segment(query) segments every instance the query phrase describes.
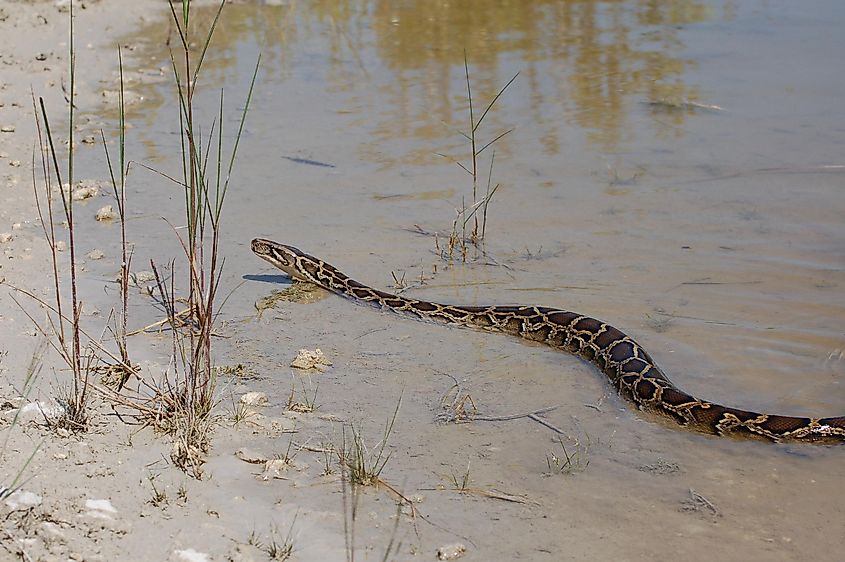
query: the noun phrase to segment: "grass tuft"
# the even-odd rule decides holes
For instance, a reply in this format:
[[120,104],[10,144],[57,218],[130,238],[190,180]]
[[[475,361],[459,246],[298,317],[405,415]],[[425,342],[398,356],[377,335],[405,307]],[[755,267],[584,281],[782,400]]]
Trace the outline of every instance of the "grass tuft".
[[319,385],[313,387],[313,392],[309,393],[308,389],[305,388],[304,383],[302,383],[302,399],[297,399],[294,386],[292,385],[285,409],[297,413],[312,413],[318,409],[316,402]]
[[[178,407],[172,411],[179,419],[175,422],[176,448],[172,457],[176,465],[197,476],[200,459],[208,447],[209,416],[213,406],[216,383],[216,371],[213,367],[212,350],[213,327],[217,316],[217,294],[223,262],[219,252],[222,213],[261,58],[256,64],[225,173],[223,147],[224,100],[222,90],[219,97],[218,109],[205,151],[195,116],[195,98],[205,57],[225,3],[221,2],[210,26],[200,37],[201,51],[195,59],[193,47],[195,33],[199,33],[191,24],[191,0],[182,0],[180,10],[170,1],[171,12],[179,40],[178,55],[171,50],[171,62],[179,105],[179,118],[181,134],[182,176],[180,183],[183,188],[187,229],[184,236],[176,232],[183,251],[188,271],[187,314],[176,312],[176,290],[172,272],[168,283],[153,265],[159,291],[173,335],[174,383],[163,390],[170,394],[170,401]],[[215,159],[209,168],[209,155],[213,146]]]
[[462,196],[461,207],[456,210],[456,214],[446,246],[442,248],[436,236],[435,241],[436,249],[441,258],[451,261],[458,254],[462,262],[467,262],[470,245],[480,249],[486,235],[489,203],[501,185],[492,183],[495,151],[491,151],[485,191],[480,197],[480,184],[482,180],[479,157],[486,150],[514,130],[509,129],[494,136],[490,141],[482,142],[478,135],[478,130],[498,100],[517,78],[519,73],[515,74],[498,92],[486,106],[480,117],[476,118],[469,68],[466,52],[464,52],[464,60],[468,107],[469,129],[458,133],[469,142],[469,162],[465,163],[443,154],[438,154],[452,161],[471,177],[471,192],[472,202],[468,205]]
[[[67,96],[68,126],[66,165],[60,166],[56,142],[43,98],[38,98],[37,104],[33,93],[33,104],[39,148],[41,178],[37,177],[36,151],[33,152],[32,181],[37,211],[45,238],[49,244],[54,292],[53,306],[47,306],[46,324],[40,323],[21,307],[39,331],[57,352],[71,373],[71,381],[59,398],[65,411],[61,418],[50,422],[51,427],[76,432],[86,430],[88,419],[89,380],[92,367],[95,363],[93,351],[89,345],[85,351],[82,346],[83,336],[80,321],[83,306],[78,293],[78,281],[76,235],[73,191],[74,179],[75,69],[76,55],[74,39],[74,15],[72,5],[69,10],[69,80]],[[56,231],[55,192],[59,195],[60,206],[67,232],[69,300],[62,287],[62,266],[58,254],[65,241],[59,239]],[[30,292],[16,289],[43,305],[48,304]],[[68,190],[63,189],[63,178],[67,180]]]
[[364,442],[361,428],[354,424],[350,425],[351,433],[351,441],[347,442],[346,428],[344,426],[342,447],[338,453],[340,464],[345,468],[344,475],[353,486],[376,486],[381,482],[380,475],[390,458],[391,453],[386,451],[387,444],[395,423],[401,404],[402,399],[401,394],[392,416],[386,423],[382,438],[371,451]]
[[577,440],[572,444],[570,444],[569,451],[560,436],[557,441],[560,446],[560,452],[552,451],[546,454],[546,459],[548,470],[548,475],[561,474],[567,475],[579,472],[583,472],[588,467],[590,462],[589,457],[590,441],[584,442]]

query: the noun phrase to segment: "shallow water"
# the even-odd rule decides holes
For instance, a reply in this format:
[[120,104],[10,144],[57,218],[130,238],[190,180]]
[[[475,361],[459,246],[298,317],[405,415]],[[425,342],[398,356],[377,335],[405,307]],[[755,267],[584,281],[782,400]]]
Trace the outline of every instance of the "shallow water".
[[[227,89],[226,137],[231,143],[258,53],[263,58],[225,212],[225,291],[238,287],[223,310],[238,343],[225,362],[246,362],[261,375],[247,386],[270,393],[272,411],[282,412],[292,380],[287,365],[298,347],[323,348],[336,366],[317,376],[324,411],[364,423],[374,437],[404,394],[392,444],[397,449],[383,476],[409,494],[438,486],[468,465],[475,485],[527,495],[529,505],[431,493],[419,509],[470,542],[482,560],[631,559],[713,556],[728,559],[835,559],[845,545],[840,448],[768,445],[700,436],[640,417],[615,396],[595,369],[565,355],[498,336],[418,323],[330,298],[308,305],[285,304],[256,320],[253,303],[277,287],[274,270],[250,254],[249,239],[260,235],[296,245],[376,288],[392,288],[395,277],[425,282],[406,294],[439,302],[539,304],[574,310],[606,320],[640,340],[679,387],[708,399],[750,409],[797,415],[838,415],[845,411],[845,358],[843,146],[845,83],[837,70],[845,45],[845,7],[834,1],[797,5],[787,2],[473,2],[472,7],[450,2],[319,1],[281,5],[226,5],[200,87],[206,129],[216,112],[217,86]],[[500,88],[519,73],[478,129],[481,144],[513,129],[480,157],[479,191],[485,191],[493,151],[492,185],[500,184],[489,206],[483,255],[471,250],[468,264],[440,258],[458,206],[472,203],[472,180],[451,158],[468,165],[468,145],[458,132],[469,127],[464,51],[467,57],[476,119]],[[169,173],[178,173],[178,126],[170,83],[138,86],[148,100],[130,113],[132,158]],[[528,421],[441,426],[433,422],[440,397],[451,385],[455,376],[484,415],[502,415],[559,405],[543,417],[572,437],[564,442],[590,460],[584,470],[544,477],[550,452],[559,452],[553,431]],[[160,214],[178,224],[179,192],[158,177],[135,171],[132,186],[136,264],[177,255],[177,247]],[[168,28],[159,24],[130,39],[147,76],[169,63],[163,46]],[[237,488],[245,477],[220,451],[218,478]],[[428,526],[416,540],[426,551],[455,536]],[[329,509],[340,501],[298,491],[286,500]],[[691,488],[713,502],[719,514],[686,509]],[[274,509],[271,496],[250,509]]]

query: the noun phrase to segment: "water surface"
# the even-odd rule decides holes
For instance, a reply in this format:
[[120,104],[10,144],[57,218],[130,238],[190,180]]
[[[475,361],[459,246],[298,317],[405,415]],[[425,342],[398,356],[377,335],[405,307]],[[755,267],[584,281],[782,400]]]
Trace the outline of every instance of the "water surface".
[[[407,294],[440,302],[540,304],[574,310],[608,320],[641,341],[678,385],[705,398],[747,408],[795,415],[844,413],[845,254],[843,149],[845,82],[838,70],[845,47],[845,7],[839,2],[578,2],[485,0],[472,3],[362,0],[226,5],[203,76],[202,118],[210,125],[221,85],[230,110],[241,107],[258,53],[263,57],[226,211],[224,246],[227,289],[251,275],[226,304],[240,346],[231,361],[251,363],[263,376],[255,384],[275,397],[280,411],[290,384],[287,363],[298,347],[321,347],[336,364],[318,379],[324,408],[346,419],[362,419],[377,434],[405,388],[394,441],[398,451],[384,476],[410,493],[442,484],[443,476],[471,464],[475,482],[525,494],[537,503],[516,506],[489,500],[431,495],[420,509],[473,543],[484,560],[633,559],[710,556],[728,559],[833,559],[845,546],[840,448],[783,446],[715,439],[644,419],[619,400],[593,368],[565,355],[500,337],[411,322],[330,298],[311,305],[289,305],[256,321],[252,303],[278,285],[253,280],[274,272],[248,252],[249,239],[262,235],[299,246],[376,288],[391,288],[395,277],[425,282]],[[472,203],[472,178],[453,161],[469,166],[466,62],[476,119],[500,88],[519,73],[477,130],[481,144],[511,130],[480,157],[479,192],[500,184],[489,207],[484,252],[471,251],[467,264],[439,256],[458,208]],[[556,434],[530,421],[452,426],[433,424],[438,398],[452,384],[443,372],[460,380],[482,412],[495,415],[561,405],[545,417],[568,434],[570,445],[589,442],[589,466],[575,474],[544,477]],[[134,113],[133,157],[169,173],[178,173],[178,121],[170,84],[145,87],[147,102]],[[178,250],[157,215],[178,219],[179,191],[156,178],[136,179],[138,260]],[[146,55],[142,68],[167,67],[164,25],[131,39]],[[719,514],[689,509],[690,488],[712,500]],[[449,535],[430,528],[417,540],[428,550]],[[236,112],[223,121],[230,142],[237,125]],[[293,501],[321,503],[300,491]]]

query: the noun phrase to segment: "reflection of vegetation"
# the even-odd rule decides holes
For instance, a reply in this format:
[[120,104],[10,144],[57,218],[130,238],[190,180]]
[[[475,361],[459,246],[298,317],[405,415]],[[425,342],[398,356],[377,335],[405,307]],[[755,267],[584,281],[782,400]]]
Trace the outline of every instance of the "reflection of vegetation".
[[[691,62],[678,55],[684,49],[679,37],[681,27],[716,17],[732,17],[729,9],[723,14],[708,7],[702,0],[610,0],[602,2],[585,0],[477,0],[471,3],[440,0],[316,0],[277,6],[232,4],[217,33],[221,55],[208,59],[207,79],[214,83],[245,78],[232,76],[241,54],[253,59],[256,48],[261,50],[266,61],[263,80],[281,82],[291,70],[326,90],[352,93],[357,113],[377,116],[373,134],[376,144],[361,150],[375,154],[385,150],[384,142],[404,138],[425,141],[416,147],[404,147],[404,160],[435,162],[430,153],[433,140],[441,142],[447,132],[440,123],[461,123],[467,108],[463,93],[463,51],[470,53],[475,66],[471,69],[480,95],[490,95],[517,70],[522,71],[525,100],[509,102],[504,112],[512,117],[518,111],[513,105],[524,103],[522,111],[538,130],[545,153],[559,153],[562,119],[584,128],[592,141],[610,149],[622,139],[629,105],[639,101],[681,104],[697,99],[697,90],[683,81]],[[161,47],[161,60],[167,60],[165,31],[160,27],[141,32]],[[660,113],[660,121],[679,125],[689,112]],[[198,25],[213,16],[212,9],[196,9]]]
[[[608,145],[617,143],[625,113],[625,97],[633,93],[644,93],[648,100],[694,98],[696,94],[680,80],[689,63],[675,55],[680,49],[677,26],[702,21],[709,15],[701,2],[681,1],[654,2],[643,0],[624,2],[562,2],[551,0],[512,2],[505,0],[476,0],[471,7],[459,2],[420,0],[402,2],[379,0],[373,10],[373,24],[379,56],[396,73],[421,72],[423,77],[394,81],[394,95],[401,98],[409,82],[430,84],[434,95],[427,96],[412,119],[433,115],[447,122],[454,122],[453,115],[463,109],[453,105],[458,84],[454,80],[454,70],[460,66],[463,49],[471,52],[477,65],[474,73],[487,91],[504,78],[496,73],[504,55],[517,51],[525,63],[532,105],[540,122],[564,111],[566,99],[573,101],[575,122],[590,131],[595,141]],[[557,139],[553,135],[544,139],[548,151],[556,152]],[[397,100],[395,105],[407,112],[407,100]]]

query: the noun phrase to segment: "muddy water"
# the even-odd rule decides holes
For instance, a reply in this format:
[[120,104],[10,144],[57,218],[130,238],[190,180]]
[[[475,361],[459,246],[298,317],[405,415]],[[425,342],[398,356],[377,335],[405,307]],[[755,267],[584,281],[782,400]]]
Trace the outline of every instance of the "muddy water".
[[[263,59],[225,213],[225,290],[237,288],[223,311],[235,343],[221,363],[247,363],[257,376],[230,388],[268,391],[271,414],[281,415],[292,383],[306,380],[286,366],[299,347],[320,347],[335,366],[308,379],[319,388],[320,412],[361,423],[374,444],[401,395],[403,401],[389,445],[395,451],[381,477],[407,494],[423,494],[420,510],[434,524],[402,522],[400,559],[460,540],[477,560],[640,559],[836,559],[845,547],[841,448],[783,446],[699,436],[641,417],[616,396],[593,368],[570,356],[497,336],[418,323],[330,298],[309,305],[284,304],[256,319],[253,302],[280,287],[278,273],[249,253],[249,239],[262,235],[299,246],[368,284],[387,290],[403,275],[413,297],[444,302],[540,304],[574,310],[607,320],[640,340],[679,386],[714,401],[783,414],[838,415],[845,411],[845,251],[843,181],[843,128],[841,60],[845,9],[837,2],[817,2],[812,9],[785,2],[473,2],[381,2],[373,0],[226,6],[203,78],[202,118],[210,124],[221,84],[230,110],[241,107],[259,51]],[[318,470],[292,490],[282,480],[256,490],[248,467],[230,459],[238,438],[220,437],[209,466],[220,484],[251,497],[249,508],[231,506],[226,525],[249,533],[248,516],[275,519],[299,506],[301,556],[342,556],[342,528],[335,517],[321,527],[315,513],[340,511],[337,485],[313,486]],[[493,151],[492,185],[500,185],[488,209],[484,255],[471,250],[467,263],[440,258],[458,206],[472,204],[472,180],[453,160],[469,166],[467,141],[458,132],[469,128],[464,52],[468,60],[476,119],[502,85],[519,73],[477,130],[480,144],[511,131],[480,156],[479,190],[485,190]],[[133,109],[132,157],[169,173],[178,173],[178,127],[170,84],[138,87],[147,101]],[[133,228],[140,262],[177,255],[171,233],[157,217],[163,214],[178,223],[179,193],[159,178],[135,172]],[[543,417],[565,435],[526,419],[445,426],[433,422],[452,376],[484,416],[500,416],[558,406]],[[388,495],[368,494],[361,534],[382,556],[396,512]],[[167,65],[166,26],[158,25],[131,39],[144,73]],[[522,495],[526,504],[443,491],[469,466],[470,487]],[[339,424],[315,429],[307,424],[311,441],[339,439]],[[577,456],[559,474],[547,474],[564,451]],[[238,119],[223,120],[230,142]]]

